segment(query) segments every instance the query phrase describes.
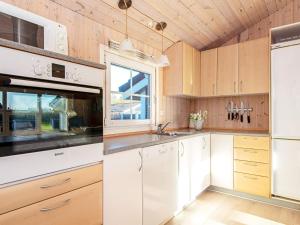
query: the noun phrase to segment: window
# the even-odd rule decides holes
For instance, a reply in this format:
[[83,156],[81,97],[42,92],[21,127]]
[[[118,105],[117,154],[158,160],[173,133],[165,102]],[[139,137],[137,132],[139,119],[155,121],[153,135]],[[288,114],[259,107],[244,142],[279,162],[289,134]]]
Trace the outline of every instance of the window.
[[124,126],[129,127],[143,124],[148,126],[155,123],[155,86],[155,80],[156,69],[154,66],[148,65],[136,60],[126,58],[106,51],[105,56],[107,69],[106,74],[106,127],[117,127]]
[[111,67],[111,120],[141,120],[150,119],[150,75],[146,73],[127,68],[120,66],[112,64]]

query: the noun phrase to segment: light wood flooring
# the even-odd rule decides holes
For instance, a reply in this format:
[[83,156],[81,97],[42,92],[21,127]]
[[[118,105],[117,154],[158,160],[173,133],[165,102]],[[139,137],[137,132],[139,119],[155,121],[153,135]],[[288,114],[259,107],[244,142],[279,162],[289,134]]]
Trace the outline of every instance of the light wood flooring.
[[176,216],[173,220],[169,221],[166,225],[300,225],[300,211],[293,210],[265,204],[219,193],[207,191],[200,196],[194,203],[185,210]]

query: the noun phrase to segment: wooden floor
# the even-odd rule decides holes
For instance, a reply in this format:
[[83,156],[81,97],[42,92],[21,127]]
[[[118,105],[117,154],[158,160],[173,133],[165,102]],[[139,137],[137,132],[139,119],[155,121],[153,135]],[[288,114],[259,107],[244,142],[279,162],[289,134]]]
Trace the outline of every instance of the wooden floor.
[[185,210],[176,216],[173,220],[165,225],[300,225],[300,211],[292,210],[275,206],[263,204],[263,203],[247,200],[219,193],[207,191],[200,196],[194,203]]

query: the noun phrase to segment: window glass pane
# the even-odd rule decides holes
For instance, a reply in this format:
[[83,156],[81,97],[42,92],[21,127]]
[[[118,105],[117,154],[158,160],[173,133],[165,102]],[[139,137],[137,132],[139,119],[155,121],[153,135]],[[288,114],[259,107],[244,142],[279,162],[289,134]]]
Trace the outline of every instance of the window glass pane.
[[112,93],[111,96],[111,120],[130,120],[131,118],[131,99],[130,95],[126,95],[122,94]]
[[132,71],[132,90],[133,94],[145,95],[149,96],[150,92],[150,75],[145,73],[136,71]]
[[116,92],[125,92],[130,93],[131,91],[131,70],[130,70],[126,68],[115,65],[111,65],[111,91]]
[[132,99],[132,118],[136,120],[141,120],[150,119],[150,98],[148,97],[143,97],[133,96]]

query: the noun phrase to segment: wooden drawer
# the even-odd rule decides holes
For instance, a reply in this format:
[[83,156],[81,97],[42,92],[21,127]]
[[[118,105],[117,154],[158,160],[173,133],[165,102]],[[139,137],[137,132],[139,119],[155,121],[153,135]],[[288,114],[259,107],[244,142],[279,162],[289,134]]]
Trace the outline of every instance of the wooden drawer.
[[265,163],[269,163],[270,152],[266,150],[249,149],[239,148],[234,148],[234,159],[248,161],[258,162]]
[[270,143],[269,137],[264,137],[246,136],[234,136],[234,147],[242,148],[259,149],[269,150],[269,141]]
[[102,163],[97,165],[88,167],[47,177],[5,188],[0,189],[0,197],[1,201],[0,208],[0,215],[7,212],[41,201],[88,185],[98,182],[102,180]]
[[10,212],[2,215],[0,215],[0,224],[3,225],[102,225],[102,182],[99,182],[76,190],[41,202]]
[[235,160],[234,163],[234,171],[237,172],[245,173],[250,174],[264,176],[269,177],[270,173],[270,171],[269,164],[255,162],[243,161]]
[[268,177],[257,176],[235,172],[234,175],[234,188],[236,191],[243,192],[255,195],[257,195],[269,198],[270,194],[270,181]]

